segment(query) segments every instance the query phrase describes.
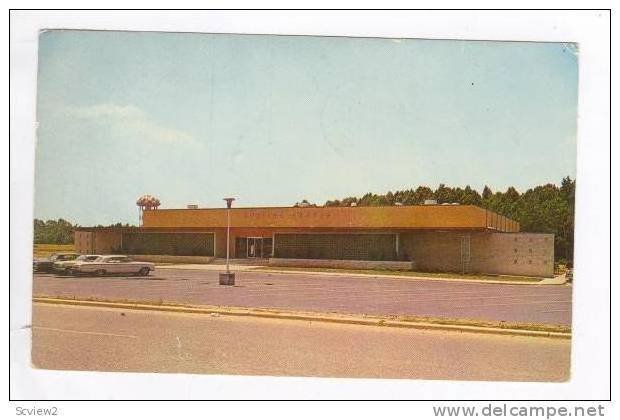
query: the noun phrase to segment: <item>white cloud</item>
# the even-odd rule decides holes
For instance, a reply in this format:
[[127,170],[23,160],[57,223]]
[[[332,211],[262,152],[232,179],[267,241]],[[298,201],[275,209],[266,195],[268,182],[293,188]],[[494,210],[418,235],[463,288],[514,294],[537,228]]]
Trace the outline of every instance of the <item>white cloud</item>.
[[63,111],[66,117],[81,119],[107,126],[113,129],[129,132],[147,142],[159,142],[173,144],[186,145],[197,144],[195,138],[190,134],[184,131],[167,127],[155,121],[145,112],[139,108],[132,105],[121,105],[109,103],[104,103],[90,106],[80,107],[73,106],[65,107]]

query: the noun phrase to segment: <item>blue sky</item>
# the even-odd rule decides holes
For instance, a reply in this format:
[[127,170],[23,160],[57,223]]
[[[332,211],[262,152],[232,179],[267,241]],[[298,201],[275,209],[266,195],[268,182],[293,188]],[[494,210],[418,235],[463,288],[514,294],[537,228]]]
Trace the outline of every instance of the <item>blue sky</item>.
[[578,63],[573,44],[399,39],[265,36],[83,31],[47,31],[40,35],[35,188],[35,218],[63,218],[84,225],[124,222],[137,223],[136,199],[145,193],[156,195],[167,209],[193,203],[206,207],[223,206],[222,197],[237,196],[239,206],[290,205],[304,198],[322,204],[325,200],[370,192],[380,193],[425,185],[435,188],[439,184],[503,190],[512,185],[521,191],[544,182],[559,183],[565,175],[575,176],[576,154]]

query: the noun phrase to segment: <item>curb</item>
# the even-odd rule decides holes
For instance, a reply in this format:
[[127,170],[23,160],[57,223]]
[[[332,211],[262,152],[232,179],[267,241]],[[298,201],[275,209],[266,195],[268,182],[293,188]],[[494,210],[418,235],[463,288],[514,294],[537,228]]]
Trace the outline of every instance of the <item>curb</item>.
[[469,325],[447,324],[393,320],[371,317],[336,315],[326,315],[315,313],[295,312],[282,312],[252,309],[242,309],[226,307],[213,307],[205,306],[199,307],[162,305],[98,301],[42,297],[33,297],[32,302],[38,303],[95,307],[137,310],[147,310],[165,312],[213,315],[213,314],[235,316],[244,316],[275,319],[335,323],[354,325],[433,330],[490,334],[525,336],[564,339],[571,339],[572,333],[549,331]]
[[[537,282],[531,281],[495,280],[472,279],[454,278],[432,277],[413,276],[390,274],[345,273],[341,272],[319,271],[287,270],[282,270],[266,268],[242,268],[236,267],[233,271],[272,274],[280,274],[284,275],[288,274],[299,275],[315,275],[335,277],[381,278],[417,281],[437,281],[467,283],[516,285],[526,285],[530,286],[547,285],[556,285],[553,283],[540,283],[546,279]],[[155,266],[159,269],[197,270],[201,270],[217,272],[219,270],[199,267],[180,267],[172,265],[166,265],[164,266]]]

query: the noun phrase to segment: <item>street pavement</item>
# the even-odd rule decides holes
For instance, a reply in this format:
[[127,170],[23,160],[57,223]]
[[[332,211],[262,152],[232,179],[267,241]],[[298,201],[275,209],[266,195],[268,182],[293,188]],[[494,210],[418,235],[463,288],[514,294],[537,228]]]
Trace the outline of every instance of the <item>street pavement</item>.
[[114,301],[138,301],[148,303],[169,303],[278,309],[386,316],[418,316],[530,323],[538,323],[571,326],[572,287],[568,285],[515,285],[449,282],[442,281],[381,278],[367,278],[288,273],[282,274],[245,271],[236,273],[236,286],[219,286],[218,272],[203,270],[158,269],[148,277],[109,276],[105,277],[66,277],[49,274],[34,274],[33,295],[83,299],[102,299]]
[[33,307],[32,344],[32,362],[36,367],[46,369],[104,371],[303,376],[509,381],[568,381],[570,366],[570,341],[562,339],[449,332],[253,318],[170,313],[34,303]]

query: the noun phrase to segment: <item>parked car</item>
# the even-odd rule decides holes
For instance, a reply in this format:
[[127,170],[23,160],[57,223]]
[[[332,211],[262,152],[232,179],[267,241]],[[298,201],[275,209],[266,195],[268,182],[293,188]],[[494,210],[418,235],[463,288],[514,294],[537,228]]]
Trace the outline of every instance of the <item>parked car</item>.
[[68,261],[72,261],[77,259],[81,255],[77,253],[54,253],[47,258],[35,259],[33,262],[33,272],[52,272],[54,268],[54,264],[57,262]]
[[66,273],[71,274],[74,267],[76,263],[83,261],[89,262],[90,261],[94,261],[101,256],[99,255],[81,255],[73,260],[58,261],[54,262],[53,267],[53,271],[60,273]]
[[154,264],[149,262],[141,262],[132,260],[131,258],[123,255],[106,255],[100,257],[93,261],[84,261],[76,262],[72,269],[73,274],[91,274],[101,276],[108,274],[135,274],[145,276],[155,269]]

